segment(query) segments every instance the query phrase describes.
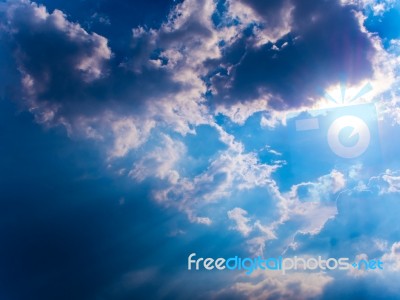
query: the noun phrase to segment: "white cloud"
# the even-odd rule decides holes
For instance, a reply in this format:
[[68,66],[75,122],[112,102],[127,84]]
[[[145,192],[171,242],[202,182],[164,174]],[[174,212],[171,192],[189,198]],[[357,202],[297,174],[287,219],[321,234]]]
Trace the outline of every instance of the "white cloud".
[[297,184],[291,187],[290,193],[287,195],[291,198],[295,197],[300,200],[299,195],[299,189],[305,186],[306,190],[307,199],[301,199],[301,201],[328,201],[331,194],[335,194],[344,188],[346,184],[344,174],[336,170],[332,170],[330,174],[319,177],[316,182],[305,182]]
[[379,2],[375,0],[341,0],[342,3],[346,5],[355,5],[362,9],[366,10],[370,10],[373,12],[374,16],[379,16],[383,14],[386,11],[392,8],[396,5],[396,0],[387,0]]
[[278,271],[267,271],[263,270],[254,272],[248,277],[239,276],[236,281],[231,287],[221,290],[215,294],[215,298],[222,297],[220,298],[228,297],[232,294],[238,294],[244,299],[258,300],[265,299],[314,299],[321,295],[325,286],[329,283],[333,281],[333,278],[324,273],[291,272],[283,275]]
[[154,177],[162,180],[166,180],[172,184],[176,184],[180,177],[179,172],[174,169],[176,165],[186,152],[186,147],[182,142],[174,140],[170,137],[164,134],[161,137],[160,145],[156,147],[150,152],[145,155],[139,160],[135,164],[133,168],[129,173],[130,176],[138,181],[142,181],[149,177]]
[[227,133],[219,126],[214,124],[220,136],[220,140],[228,146],[228,149],[221,151],[216,158],[211,161],[207,169],[193,178],[181,177],[175,182],[166,188],[155,191],[154,196],[157,201],[169,205],[175,205],[182,211],[186,212],[190,220],[197,223],[208,223],[211,221],[208,217],[206,221],[198,219],[197,213],[210,203],[219,201],[224,199],[227,200],[234,191],[247,190],[255,187],[268,186],[273,182],[271,178],[272,173],[278,169],[281,165],[280,164],[270,165],[259,162],[256,154],[252,152],[245,152],[243,145],[235,140],[233,136]]
[[[280,215],[273,221],[268,224],[259,219],[255,223],[255,227],[260,233],[248,241],[251,252],[260,255],[264,253],[266,242],[279,238],[277,231],[280,229],[285,231],[285,238],[281,240],[282,247],[294,249],[296,245],[292,242],[298,233],[302,234],[306,233],[314,235],[318,234],[329,219],[331,219],[337,214],[336,199],[331,199],[332,195],[338,194],[345,186],[346,182],[344,174],[336,170],[332,170],[329,174],[319,177],[316,181],[297,184],[292,186],[289,192],[282,193],[276,183],[273,180],[268,186],[270,194],[276,203]],[[298,193],[301,187],[306,188],[307,193],[305,198]],[[284,230],[281,227],[285,226],[289,220],[295,222],[296,226],[286,226]]]
[[245,216],[249,213],[243,209],[238,207],[235,208],[227,212],[228,218],[236,223],[235,227],[232,228],[236,230],[239,232],[244,236],[248,236],[249,234],[252,230],[251,226],[248,225],[250,219]]
[[366,185],[368,189],[378,189],[379,196],[380,195],[394,193],[399,193],[400,191],[400,172],[397,170],[395,171],[388,169],[383,173],[379,175],[371,177]]
[[126,155],[129,151],[137,148],[145,142],[149,136],[151,131],[155,127],[155,122],[151,120],[147,120],[144,122],[138,122],[133,118],[123,118],[112,122],[111,126],[114,136],[115,136],[113,148],[111,152],[111,157],[122,157]]
[[386,173],[382,175],[382,179],[386,185],[387,186],[382,187],[381,192],[382,193],[384,194],[389,193],[400,193],[400,176],[399,172],[394,172],[390,170],[386,170],[385,172]]
[[293,7],[288,1],[282,1],[282,5],[278,11],[276,8],[266,9],[264,11],[267,16],[261,14],[248,3],[251,1],[231,1],[228,2],[229,15],[233,19],[237,19],[242,23],[240,27],[245,27],[251,24],[255,24],[260,25],[255,28],[255,38],[257,41],[255,45],[259,46],[269,42],[275,43],[278,40],[291,31],[291,14]]
[[400,192],[400,174],[391,172],[390,170],[387,170],[383,176],[382,174],[382,180],[387,183],[387,188],[382,189],[382,193],[396,193]]
[[235,104],[229,105],[218,105],[215,111],[215,115],[220,113],[228,117],[235,123],[240,125],[244,125],[245,121],[251,116],[255,113],[268,110],[268,95],[265,95],[266,98],[253,101],[250,103],[243,103],[239,102]]
[[400,241],[398,242],[393,243],[389,251],[382,256],[382,260],[384,264],[384,268],[393,271],[399,272],[400,270]]

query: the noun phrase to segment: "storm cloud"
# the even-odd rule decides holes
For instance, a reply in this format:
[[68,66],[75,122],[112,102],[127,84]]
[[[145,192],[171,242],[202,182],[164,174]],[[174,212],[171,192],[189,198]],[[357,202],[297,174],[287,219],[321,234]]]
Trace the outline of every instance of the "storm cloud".
[[[257,23],[248,25],[247,32],[233,44],[224,48],[222,58],[211,63],[217,68],[223,69],[210,78],[211,88],[214,92],[213,100],[226,104],[238,102],[249,102],[263,98],[267,98],[272,107],[278,109],[286,109],[310,104],[317,99],[322,96],[322,91],[329,86],[344,80],[350,85],[355,84],[372,75],[372,60],[375,50],[367,34],[363,31],[352,6],[344,6],[338,1],[274,1],[268,2],[248,0],[244,1],[260,19]],[[263,31],[267,31],[271,28],[281,28],[282,35],[275,41],[270,41],[260,44],[258,35],[262,35]],[[290,30],[286,32],[283,23],[284,18],[282,11],[291,11],[286,17]]]

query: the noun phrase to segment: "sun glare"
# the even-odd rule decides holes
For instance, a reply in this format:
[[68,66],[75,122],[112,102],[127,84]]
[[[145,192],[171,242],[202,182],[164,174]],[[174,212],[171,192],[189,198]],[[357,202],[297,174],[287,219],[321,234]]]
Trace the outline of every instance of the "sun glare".
[[359,85],[349,87],[342,83],[331,87],[326,90],[323,96],[326,101],[332,106],[344,106],[369,102],[372,100],[370,96],[370,91],[371,92],[373,88],[370,82],[364,82]]

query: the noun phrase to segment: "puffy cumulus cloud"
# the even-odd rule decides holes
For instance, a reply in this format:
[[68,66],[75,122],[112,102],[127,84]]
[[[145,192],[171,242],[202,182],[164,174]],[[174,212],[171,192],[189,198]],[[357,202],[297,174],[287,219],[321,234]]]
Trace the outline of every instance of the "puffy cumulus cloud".
[[[207,57],[218,57],[217,37],[212,30],[211,15],[214,9],[213,1],[209,1],[199,4],[192,1],[186,1],[174,7],[166,21],[157,29],[145,29],[141,27],[133,29],[131,47],[127,58],[113,54],[106,38],[95,33],[89,33],[78,24],[71,22],[59,9],[49,13],[44,6],[25,0],[11,0],[1,5],[2,23],[2,37],[12,48],[17,68],[21,75],[21,92],[13,97],[23,99],[22,104],[35,115],[37,121],[47,126],[61,125],[65,127],[70,135],[76,134],[99,140],[113,140],[114,149],[109,149],[111,156],[120,157],[144,143],[149,132],[156,125],[165,126],[182,134],[194,133],[193,126],[208,123],[210,119],[203,95],[206,91],[206,86],[200,77],[202,61]],[[121,142],[126,138],[130,139],[126,144]]]
[[337,213],[334,218],[329,219],[317,234],[299,232],[294,239],[296,253],[306,252],[315,249],[312,251],[328,252],[334,255],[351,257],[363,253],[369,257],[380,257],[386,250],[385,244],[397,242],[398,238],[397,233],[399,229],[396,212],[399,207],[397,196],[393,193],[379,194],[379,188],[359,189],[355,188],[345,193],[342,193],[340,197],[337,201]]
[[397,170],[386,169],[384,172],[376,176],[372,176],[366,180],[359,180],[357,185],[353,189],[348,192],[352,193],[367,192],[375,193],[380,196],[387,194],[396,194],[400,192],[400,178],[399,171]]
[[218,45],[219,39],[211,21],[211,17],[215,9],[215,3],[209,0],[201,1],[188,0],[175,6],[171,11],[166,21],[157,29],[147,29],[140,27],[133,29],[133,42],[132,57],[123,64],[137,73],[141,73],[144,66],[149,64],[159,70],[165,70],[174,71],[169,73],[175,81],[180,83],[186,88],[193,86],[199,88],[202,92],[206,92],[204,83],[199,76],[204,73],[203,66],[204,60],[211,58],[218,58],[220,54]]
[[[396,196],[398,192],[395,184],[397,175],[396,171],[387,171],[377,176],[372,176],[361,164],[357,164],[340,171],[334,169],[328,174],[320,176],[313,181],[296,184],[290,187],[288,191],[282,191],[274,180],[269,186],[270,195],[275,202],[279,214],[270,222],[266,222],[261,218],[257,218],[252,211],[248,210],[248,218],[255,221],[251,225],[253,229],[247,240],[250,252],[262,255],[268,249],[279,249],[283,252],[296,254],[305,253],[310,249],[317,248],[323,251],[338,251],[349,250],[351,254],[356,255],[359,250],[369,246],[367,253],[375,256],[385,250],[382,238],[392,239],[398,227],[395,220],[395,214],[393,210],[389,213],[385,212],[388,207],[398,207]],[[349,235],[360,236],[356,243],[343,245],[331,248],[332,243],[336,244],[340,238],[345,242]],[[367,220],[370,218],[386,220],[379,224],[372,224]],[[379,207],[373,209],[372,215],[364,213],[379,204]],[[386,237],[380,236],[379,231],[387,233]],[[370,245],[372,240],[374,245]]]
[[400,271],[400,242],[397,242],[393,243],[388,252],[383,255],[382,257],[382,261],[383,261],[385,265],[385,269],[398,272]]
[[[320,177],[316,181],[293,185],[289,191],[283,194],[282,203],[290,203],[283,206],[286,213],[281,214],[289,219],[291,214],[306,214],[309,221],[313,220],[320,224],[319,228],[314,226],[314,231],[305,231],[299,230],[300,235],[306,233],[310,235],[319,234],[321,230],[325,230],[324,225],[330,227],[332,223],[345,221],[352,225],[354,220],[347,220],[347,218],[351,218],[352,210],[356,210],[357,201],[360,201],[358,210],[361,210],[380,201],[382,205],[376,212],[378,218],[384,218],[384,213],[385,207],[398,204],[394,200],[399,190],[399,180],[398,171],[390,170],[386,170],[382,173],[376,176],[371,176],[364,166],[360,164],[355,164],[342,171],[332,170],[331,173]],[[321,201],[322,206],[313,211],[312,207]],[[382,243],[380,242],[374,248],[382,250]],[[375,241],[380,241],[379,236],[375,236],[371,239]],[[358,221],[363,222],[364,218],[359,214],[360,220]],[[325,218],[323,217],[325,208],[327,213]],[[318,222],[321,217],[324,221]],[[384,226],[389,226],[386,222]],[[359,224],[361,229],[363,224]]]
[[[297,185],[293,185],[288,192],[282,192],[278,184],[271,176],[261,185],[266,187],[265,196],[267,201],[271,201],[275,211],[269,213],[275,217],[269,219],[264,216],[260,216],[257,212],[258,208],[245,210],[238,207],[228,211],[228,218],[234,221],[237,224],[233,228],[243,235],[249,252],[256,255],[264,255],[266,250],[271,249],[278,249],[282,252],[295,252],[299,247],[297,236],[309,235],[311,236],[318,235],[329,221],[334,219],[338,212],[337,207],[337,199],[342,191],[346,186],[346,175],[336,170],[332,170],[329,174],[324,175],[318,178],[314,182],[302,183]],[[304,187],[308,193],[299,192],[299,186]]]
[[264,271],[254,272],[250,277],[239,276],[234,284],[230,287],[219,291],[213,294],[211,298],[214,299],[251,299],[253,300],[260,299],[318,299],[324,291],[325,286],[333,281],[333,278],[324,273],[315,273],[293,272],[283,275],[278,271]]
[[[240,102],[227,105],[219,105],[215,110],[215,115],[220,113],[224,115],[229,117],[232,121],[240,125],[244,125],[245,121],[251,116],[257,112],[261,112],[266,110],[268,106],[268,99],[266,96],[264,99],[260,99],[255,101],[250,105],[247,103],[242,103]],[[274,122],[271,117],[267,119],[264,116],[260,124],[272,127],[279,122]]]
[[384,174],[381,176],[381,180],[382,180],[384,184],[380,192],[383,193],[399,193],[400,191],[400,176],[399,172],[388,170],[386,170]]
[[[296,251],[297,247],[296,238],[297,235],[317,235],[324,227],[327,222],[335,217],[337,213],[336,200],[339,194],[339,191],[345,187],[345,175],[333,169],[329,174],[317,178],[315,182],[302,183],[292,186],[288,192],[284,192],[280,191],[279,186],[274,182],[269,186],[271,195],[275,201],[279,214],[272,222],[266,223],[261,219],[257,219],[254,226],[257,231],[248,242],[252,253],[262,254],[271,245],[284,251]],[[300,192],[300,187],[305,188],[305,191]]]
[[130,176],[139,181],[142,181],[146,178],[153,176],[162,180],[167,179],[170,183],[175,184],[179,180],[180,174],[174,169],[181,157],[185,156],[186,149],[185,145],[179,141],[175,141],[170,137],[162,134],[160,146],[156,147],[151,152],[146,154],[135,163],[133,169],[129,173]]
[[[400,89],[400,80],[398,75],[400,71],[400,39],[392,39],[389,43],[387,51],[381,51],[379,57],[380,65],[379,72],[377,72],[379,80],[375,86],[381,87],[382,91],[386,86],[386,93],[379,96],[380,100],[377,105],[381,114],[381,118],[392,123],[392,125],[396,125],[400,124],[400,105],[399,101]],[[381,42],[379,47],[383,47]]]
[[[205,170],[192,178],[188,176],[176,176],[177,180],[173,182],[166,187],[162,187],[154,192],[154,196],[156,200],[168,206],[172,205],[177,207],[188,215],[190,221],[205,224],[209,224],[211,220],[209,217],[205,219],[197,217],[198,212],[203,211],[206,206],[210,204],[227,198],[235,192],[252,189],[256,187],[268,187],[273,184],[272,175],[277,169],[281,167],[281,163],[271,164],[267,164],[260,162],[255,152],[246,152],[242,143],[235,140],[233,136],[227,133],[219,126],[214,124],[219,133],[221,141],[227,145],[227,149],[219,151],[214,159],[211,160]],[[182,166],[189,158],[189,154],[185,159],[180,155],[176,156],[172,156],[181,158],[180,162]],[[148,177],[155,176],[153,172],[150,173],[140,172]],[[153,169],[151,165],[145,164],[142,169]],[[172,157],[168,160],[174,160]]]
[[[371,189],[360,191],[350,187],[361,179],[361,175],[354,177],[354,167],[359,171],[360,166],[354,166],[346,174],[333,170],[330,174],[323,176],[316,180],[314,184],[320,183],[322,189],[327,189],[333,194],[337,187],[346,188],[337,200],[329,203],[313,202],[302,202],[300,195],[292,195],[293,189],[287,193],[281,193],[277,191],[276,197],[280,197],[281,212],[280,219],[264,226],[259,219],[254,223],[250,237],[247,241],[251,248],[251,252],[263,256],[269,248],[270,253],[283,253],[287,255],[320,255],[324,253],[334,256],[351,257],[355,259],[370,258],[379,258],[384,259],[391,264],[392,268],[385,270],[385,274],[371,274],[367,272],[351,272],[344,276],[350,280],[371,280],[376,276],[390,278],[388,272],[397,271],[397,266],[396,262],[398,249],[396,212],[398,205],[397,197],[393,197],[395,191],[383,195],[378,198],[379,188],[371,188],[372,186],[385,185],[386,183],[378,181],[374,178],[362,178]],[[336,281],[333,277],[318,291],[328,297],[332,292],[331,287]],[[257,283],[246,281],[249,291],[260,287]],[[244,295],[257,299],[258,293]],[[276,295],[278,299],[284,299],[285,295]],[[246,215],[246,219],[253,219],[252,215]],[[298,296],[303,298],[304,292],[300,292]],[[329,177],[330,185],[324,183]],[[259,297],[269,299],[270,295]],[[333,179],[338,185],[332,184]],[[389,248],[388,243],[393,243]],[[382,174],[379,178],[386,176]]]
[[107,66],[112,54],[107,44],[107,39],[94,33],[90,34],[79,25],[68,21],[63,13],[57,10],[49,14],[45,7],[29,1],[8,1],[4,9],[4,15],[6,19],[3,29],[8,33],[9,41],[12,45],[18,69],[21,73],[22,77],[23,96],[29,109],[35,112],[41,121],[46,122],[56,118],[58,112],[69,110],[68,103],[75,103],[83,106],[92,88],[92,94],[97,81],[107,76]]
[[[389,295],[393,295],[394,279],[393,274],[398,271],[398,253],[399,247],[397,231],[398,227],[396,213],[398,204],[397,197],[392,197],[396,192],[386,193],[378,199],[377,195],[380,189],[370,187],[387,184],[375,178],[384,178],[386,173],[372,178],[363,177],[358,165],[350,168],[348,174],[334,170],[330,173],[317,179],[314,184],[318,183],[332,193],[339,188],[347,188],[336,202],[321,206],[321,202],[301,202],[300,195],[277,194],[281,199],[280,203],[284,206],[279,224],[262,225],[260,221],[255,222],[248,243],[252,243],[259,255],[265,255],[266,250],[273,251],[290,246],[283,251],[286,255],[320,255],[325,253],[335,257],[351,257],[355,259],[373,259],[380,258],[385,264],[385,270],[380,273],[367,272],[363,270],[350,272],[341,276],[352,284],[346,284],[336,277],[337,273],[332,275],[315,273],[310,274],[296,273],[285,274],[289,277],[279,279],[280,285],[274,285],[274,279],[281,275],[276,272],[270,272],[264,275],[256,272],[252,275],[252,279],[243,280],[238,279],[231,289],[225,289],[216,294],[222,298],[237,295],[250,299],[310,299],[317,298],[338,299],[336,298],[351,299],[356,295],[360,297],[374,293],[363,289],[354,289],[354,286],[373,281],[376,288],[383,287],[390,287]],[[368,191],[349,188],[349,184],[354,184],[360,180],[365,180],[370,189]],[[317,276],[311,280],[316,282],[320,281],[321,285],[314,286],[314,290],[303,290],[297,287],[301,286],[306,287],[306,282],[313,276]],[[260,235],[253,239],[256,230],[264,231],[264,236]],[[248,213],[245,217],[249,220],[254,217]],[[345,287],[341,293],[337,292],[338,287]],[[304,219],[298,218],[303,214],[307,215]],[[297,275],[302,279],[296,283]],[[354,172],[360,173],[354,177]],[[284,284],[290,283],[290,288]],[[311,295],[306,292],[313,291]],[[331,184],[326,184],[327,179]]]
[[152,129],[155,125],[155,121],[148,121],[144,123],[138,122],[132,118],[123,118],[117,120],[111,124],[112,130],[115,136],[114,147],[111,154],[112,157],[122,157],[126,155],[131,149],[135,149],[137,148],[146,141]]
[[243,0],[241,1],[229,1],[228,3],[230,12],[234,18],[236,18],[246,25],[256,22],[258,23],[258,27],[256,27],[254,32],[255,36],[256,45],[261,45],[270,42],[275,42],[291,31],[290,23],[291,19],[291,13],[293,6],[290,1],[279,1],[275,0],[267,2],[250,0]]
[[[368,34],[373,45],[376,50],[376,53],[373,58],[373,75],[368,80],[373,87],[372,91],[362,98],[361,98],[359,102],[367,102],[376,101],[376,103],[380,119],[388,121],[393,124],[399,124],[399,89],[400,83],[398,74],[400,70],[400,44],[399,40],[390,40],[388,48],[384,45],[385,41],[374,33],[368,33]],[[363,15],[359,14],[360,22],[364,24],[365,18]],[[364,29],[367,33],[367,29],[364,26]]]
[[223,153],[215,160],[211,164],[208,172],[199,178],[200,181],[204,183],[211,182],[216,178],[220,177],[222,179],[221,184],[216,192],[211,186],[207,189],[210,197],[206,197],[210,200],[219,195],[226,195],[231,187],[235,185],[239,190],[244,189],[250,189],[256,186],[264,186],[271,183],[271,175],[281,164],[272,165],[264,164],[260,162],[255,153],[252,152],[248,153],[242,152],[234,153],[228,152]]
[[232,228],[239,232],[244,236],[248,236],[252,229],[248,224],[250,220],[250,219],[245,216],[249,213],[243,209],[238,207],[235,208],[227,212],[228,218],[236,223],[236,225]]
[[[338,81],[345,75],[349,84],[354,84],[372,75],[372,60],[375,50],[367,34],[362,29],[354,11],[354,6],[343,5],[338,1],[272,1],[267,4],[261,1],[243,1],[261,20],[259,27],[265,26],[265,30],[276,27],[284,27],[279,20],[288,20],[290,32],[275,41],[271,39],[261,45],[255,39],[255,31],[254,26],[249,28],[247,34],[243,34],[232,44],[222,49],[223,58],[213,61],[215,68],[220,70],[211,78],[214,103],[225,105],[229,103],[256,101],[267,98],[270,107],[278,109],[285,109],[309,104],[321,97],[317,89],[324,89]],[[284,18],[280,17],[282,13],[290,11],[290,15]]]
[[400,172],[398,171],[393,171],[388,169],[383,173],[378,176],[375,176],[370,179],[368,183],[368,188],[373,189],[378,189],[380,195],[385,194],[396,193],[400,193]]
[[400,110],[399,99],[398,95],[400,94],[399,84],[398,82],[395,86],[394,84],[394,88],[390,93],[390,98],[386,100],[388,101],[378,103],[378,106],[380,110],[382,119],[386,119],[385,120],[390,122],[392,126],[400,125]]
[[336,170],[332,170],[330,174],[324,176],[320,176],[316,182],[303,182],[292,186],[290,191],[286,195],[291,199],[295,198],[303,202],[306,201],[328,201],[339,192],[346,186],[346,180],[344,174]]

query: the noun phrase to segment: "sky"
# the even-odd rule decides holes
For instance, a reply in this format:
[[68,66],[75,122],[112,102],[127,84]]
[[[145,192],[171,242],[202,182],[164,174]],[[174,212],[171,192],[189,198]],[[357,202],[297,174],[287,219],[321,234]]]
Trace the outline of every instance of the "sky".
[[[398,221],[400,188],[400,99],[400,2],[373,0],[171,0],[132,1],[124,0],[40,0],[0,0],[0,300],[50,299],[99,300],[162,299],[400,299],[400,225]],[[201,257],[313,257],[379,260],[384,262],[384,270],[291,270],[285,274],[271,270],[258,270],[247,276],[242,270],[188,270],[188,257],[192,252]]]

